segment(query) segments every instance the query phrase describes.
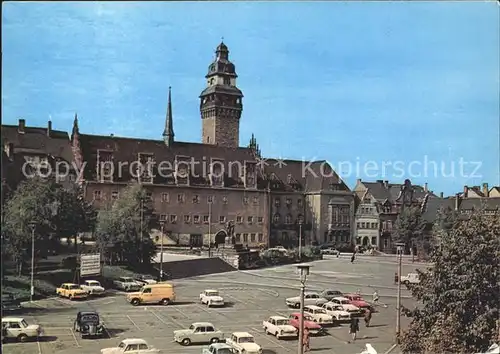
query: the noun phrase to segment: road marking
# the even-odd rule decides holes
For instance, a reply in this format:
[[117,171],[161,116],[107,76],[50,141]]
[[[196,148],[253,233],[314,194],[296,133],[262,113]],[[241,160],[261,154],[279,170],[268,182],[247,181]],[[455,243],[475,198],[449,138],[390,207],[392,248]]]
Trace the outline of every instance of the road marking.
[[39,354],[43,353],[42,352],[40,342],[38,337],[37,339],[38,351]]
[[71,333],[78,348],[82,348],[81,347],[79,343],[73,330],[73,329],[70,328]]
[[280,347],[284,349],[285,349],[286,352],[290,352],[291,350],[274,340],[269,338],[271,336],[264,335],[261,333],[260,332],[258,329],[251,327],[251,331],[252,330],[256,332],[258,336],[260,336],[264,338],[271,343]]
[[167,322],[163,319],[157,314],[154,312],[150,310],[149,312],[159,319],[161,322],[169,326],[172,324],[173,324],[180,327],[181,329],[185,327],[184,325],[183,325],[179,322],[170,316],[168,318],[169,321],[171,321],[171,323]]
[[110,301],[102,303],[100,304],[103,305],[107,305],[115,302],[115,300],[110,300]]
[[129,315],[126,315],[126,316],[136,328],[140,331],[141,331],[141,327],[140,329],[135,322],[131,319]]
[[[247,299],[246,301],[241,300],[232,295],[226,294],[228,296],[246,305],[250,305],[249,304],[253,305],[261,310],[267,311],[271,311],[268,309],[263,307],[252,301]],[[286,317],[287,317],[290,315],[274,310],[270,310],[277,314]]]
[[175,310],[187,319],[190,319],[190,317],[185,314],[180,310],[178,308],[174,307]]

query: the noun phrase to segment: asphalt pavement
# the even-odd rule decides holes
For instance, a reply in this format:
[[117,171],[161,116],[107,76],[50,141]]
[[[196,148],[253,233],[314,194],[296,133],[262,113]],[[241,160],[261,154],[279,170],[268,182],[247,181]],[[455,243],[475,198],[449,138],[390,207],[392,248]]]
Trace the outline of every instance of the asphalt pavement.
[[[142,338],[166,354],[201,353],[203,346],[183,347],[173,341],[173,330],[185,328],[196,321],[208,321],[227,334],[237,331],[247,331],[253,334],[256,340],[264,349],[265,354],[293,353],[297,351],[297,340],[280,340],[266,335],[262,329],[262,321],[275,314],[286,316],[294,311],[285,305],[284,298],[299,295],[299,282],[294,265],[249,271],[237,271],[223,274],[209,275],[175,281],[177,297],[177,303],[167,306],[146,306],[134,307],[127,303],[123,293],[112,291],[105,297],[79,302],[56,298],[41,300],[26,306],[21,315],[30,323],[39,323],[44,330],[45,336],[39,342],[25,343],[9,343],[4,345],[3,352],[7,354],[50,354],[99,353],[102,348],[115,346],[124,338]],[[391,347],[394,340],[396,312],[395,308],[397,287],[394,283],[394,273],[397,266],[395,260],[384,257],[360,257],[352,264],[349,257],[331,257],[327,259],[310,263],[312,267],[307,282],[307,287],[312,290],[335,289],[345,292],[361,292],[369,302],[373,292],[377,289],[382,304],[372,318],[372,327],[366,328],[362,322],[358,341],[349,345],[348,324],[329,328],[326,336],[312,338],[311,345],[315,352],[335,354],[360,353],[366,343],[372,344],[380,354],[385,352]],[[99,313],[106,327],[107,339],[83,339],[71,329],[78,310],[94,310]],[[223,308],[207,308],[199,303],[198,296],[206,288],[218,288],[228,304]],[[404,261],[403,274],[411,272],[422,265]],[[409,306],[414,304],[407,290],[403,290],[402,305]],[[408,319],[402,318],[403,327],[407,325]]]

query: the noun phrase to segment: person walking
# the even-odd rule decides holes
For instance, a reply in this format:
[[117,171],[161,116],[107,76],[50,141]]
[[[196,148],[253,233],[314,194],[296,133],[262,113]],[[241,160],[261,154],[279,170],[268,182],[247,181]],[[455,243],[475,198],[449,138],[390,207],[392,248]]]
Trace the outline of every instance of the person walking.
[[366,327],[369,327],[370,326],[370,322],[372,317],[372,313],[370,309],[366,309],[365,313],[365,317],[364,318]]
[[353,263],[355,259],[355,256],[356,252],[354,251],[351,258],[351,263]]
[[359,330],[359,319],[355,318],[353,318],[351,319],[350,328],[350,333],[352,337],[352,341],[349,343],[353,342],[352,343],[356,340],[357,333]]
[[310,352],[310,335],[309,331],[307,327],[304,328],[303,337],[303,348],[304,352]]
[[376,289],[373,294],[373,303],[376,305],[378,305],[379,297],[378,291]]

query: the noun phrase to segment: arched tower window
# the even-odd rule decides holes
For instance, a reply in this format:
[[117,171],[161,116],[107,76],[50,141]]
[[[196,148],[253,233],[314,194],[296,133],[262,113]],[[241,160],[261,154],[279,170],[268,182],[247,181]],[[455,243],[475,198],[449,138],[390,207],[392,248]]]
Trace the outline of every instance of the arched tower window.
[[280,214],[276,213],[275,215],[274,213],[273,220],[274,224],[278,224],[280,221]]

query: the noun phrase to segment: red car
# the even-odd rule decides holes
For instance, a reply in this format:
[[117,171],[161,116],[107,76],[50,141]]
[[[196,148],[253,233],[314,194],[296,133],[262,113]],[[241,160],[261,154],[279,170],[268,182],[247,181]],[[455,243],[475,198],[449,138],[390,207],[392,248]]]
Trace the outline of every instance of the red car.
[[363,299],[360,295],[354,294],[345,294],[344,297],[346,298],[350,301],[352,305],[356,306],[361,309],[366,310],[366,309],[370,309],[370,311],[373,311],[373,309],[371,305]]
[[[309,330],[310,334],[315,335],[320,334],[325,330],[320,325],[313,321],[313,320],[310,316],[306,315],[304,315],[304,328],[306,328]],[[300,331],[300,313],[292,313],[289,317],[289,321],[290,325],[291,325]]]

